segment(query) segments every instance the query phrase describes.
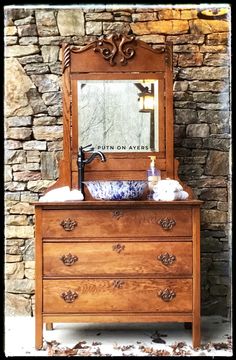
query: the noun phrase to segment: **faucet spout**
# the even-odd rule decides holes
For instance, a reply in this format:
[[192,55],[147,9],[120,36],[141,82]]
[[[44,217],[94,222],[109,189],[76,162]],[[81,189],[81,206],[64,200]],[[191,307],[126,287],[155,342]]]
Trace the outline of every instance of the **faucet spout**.
[[103,163],[104,162],[106,161],[105,155],[100,151],[94,151],[91,156],[87,159],[84,160],[84,164],[88,164],[92,162],[96,157],[99,157]]

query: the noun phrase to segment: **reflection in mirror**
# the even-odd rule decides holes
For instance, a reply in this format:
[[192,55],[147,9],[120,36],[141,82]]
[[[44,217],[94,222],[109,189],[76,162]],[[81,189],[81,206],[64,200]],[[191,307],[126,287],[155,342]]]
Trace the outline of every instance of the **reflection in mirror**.
[[90,143],[93,144],[94,148],[105,152],[141,152],[158,151],[158,80],[138,80],[79,80],[77,85],[78,95],[79,142],[79,146],[84,146]]

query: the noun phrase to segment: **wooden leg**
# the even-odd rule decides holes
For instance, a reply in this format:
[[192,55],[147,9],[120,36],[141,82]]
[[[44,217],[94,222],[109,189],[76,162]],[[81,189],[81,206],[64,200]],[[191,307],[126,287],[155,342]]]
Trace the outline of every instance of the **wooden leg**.
[[192,323],[190,322],[185,322],[184,325],[185,329],[190,330],[192,329]]
[[53,323],[46,323],[46,330],[53,330]]
[[35,347],[38,351],[39,350],[43,347],[43,325],[42,316],[37,316],[36,314],[35,321]]
[[197,320],[199,321],[194,321],[192,325],[192,338],[193,348],[197,348],[200,347],[201,343],[201,334],[200,323],[200,319]]

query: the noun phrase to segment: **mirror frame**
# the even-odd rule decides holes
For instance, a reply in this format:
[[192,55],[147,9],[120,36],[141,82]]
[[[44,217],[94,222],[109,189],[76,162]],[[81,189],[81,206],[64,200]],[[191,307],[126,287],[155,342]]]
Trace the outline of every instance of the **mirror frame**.
[[173,98],[172,43],[160,44],[154,49],[143,41],[135,39],[135,35],[113,34],[101,37],[82,47],[63,43],[62,49],[63,61],[62,65],[63,107],[63,158],[60,164],[60,175],[57,184],[78,188],[78,169],[77,165],[78,147],[78,113],[77,90],[77,80],[89,79],[93,80],[137,79],[159,79],[159,102],[158,106],[159,112],[158,130],[159,138],[159,152],[105,152],[107,162],[101,163],[98,159],[85,167],[85,180],[106,179],[146,179],[146,172],[150,163],[148,156],[155,155],[157,159],[157,166],[161,171],[163,177],[177,178],[177,162],[174,158],[173,149]]

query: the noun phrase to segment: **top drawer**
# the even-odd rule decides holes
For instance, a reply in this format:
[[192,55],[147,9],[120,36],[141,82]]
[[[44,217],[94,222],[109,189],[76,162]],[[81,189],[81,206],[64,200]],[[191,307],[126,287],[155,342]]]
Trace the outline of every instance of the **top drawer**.
[[153,237],[162,236],[166,237],[175,236],[179,236],[183,237],[192,235],[192,219],[191,208],[181,208],[175,209],[166,207],[162,209],[130,209],[114,210],[110,209],[100,210],[96,209],[92,210],[43,210],[42,219],[42,234],[44,238],[79,238],[90,237],[94,238],[125,237]]

